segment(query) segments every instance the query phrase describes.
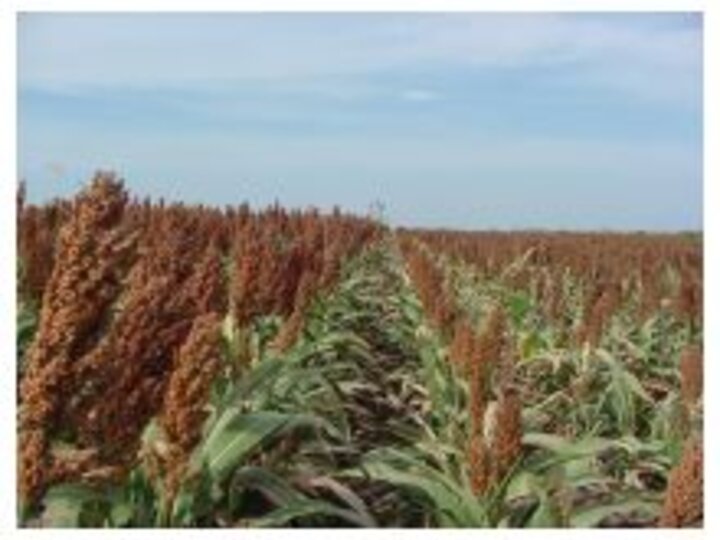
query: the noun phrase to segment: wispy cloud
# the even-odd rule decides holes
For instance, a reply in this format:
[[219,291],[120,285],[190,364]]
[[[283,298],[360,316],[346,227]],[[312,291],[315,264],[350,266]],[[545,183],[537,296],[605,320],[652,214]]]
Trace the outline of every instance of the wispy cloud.
[[699,19],[691,19],[692,24],[668,25],[663,15],[601,17],[546,14],[520,15],[491,14],[361,15],[195,15],[55,15],[29,14],[20,19],[20,84],[66,91],[107,86],[148,87],[182,87],[190,85],[221,85],[233,82],[270,81],[290,85],[321,85],[340,77],[365,76],[399,69],[420,70],[451,66],[461,69],[521,69],[528,66],[566,67],[566,79],[577,84],[594,85],[653,99],[694,100],[697,89],[683,82],[697,79],[701,68],[701,35]]
[[698,226],[702,218],[702,19],[692,14],[207,14],[32,14],[22,15],[19,31],[19,154],[21,174],[43,185],[45,197],[75,190],[80,177],[98,167],[118,168],[140,192],[219,203],[247,198],[261,204],[280,196],[285,204],[339,204],[362,212],[371,200],[383,199],[398,223],[463,226],[518,225],[673,228]]
[[403,90],[400,95],[403,100],[407,101],[420,103],[436,101],[441,98],[440,94],[432,90],[420,88],[416,88],[412,89]]

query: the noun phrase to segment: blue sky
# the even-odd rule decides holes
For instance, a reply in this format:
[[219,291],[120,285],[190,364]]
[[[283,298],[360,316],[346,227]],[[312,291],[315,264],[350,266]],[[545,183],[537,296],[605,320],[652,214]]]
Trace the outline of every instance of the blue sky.
[[27,180],[31,201],[72,194],[98,167],[118,170],[134,192],[193,202],[269,204],[276,199],[287,206],[333,206],[364,213],[373,201],[382,200],[392,224],[456,228],[693,229],[702,228],[702,19],[698,14],[674,14],[39,14],[19,16],[19,175]]

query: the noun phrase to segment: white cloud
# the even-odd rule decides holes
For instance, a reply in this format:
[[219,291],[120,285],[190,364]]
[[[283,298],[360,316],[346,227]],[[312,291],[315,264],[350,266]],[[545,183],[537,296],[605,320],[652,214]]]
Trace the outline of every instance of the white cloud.
[[400,96],[403,100],[412,102],[416,102],[420,103],[436,101],[440,99],[440,95],[436,92],[428,89],[416,88],[418,89],[408,89],[403,91]]

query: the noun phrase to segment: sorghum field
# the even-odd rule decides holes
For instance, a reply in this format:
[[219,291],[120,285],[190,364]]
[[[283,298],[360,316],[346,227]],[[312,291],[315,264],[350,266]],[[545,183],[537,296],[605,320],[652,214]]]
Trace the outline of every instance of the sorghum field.
[[101,172],[75,198],[33,207],[18,193],[18,295],[17,328],[19,524],[28,527],[654,527],[701,526],[703,518],[703,465],[702,238],[699,234],[508,233],[394,229],[366,217],[271,207],[260,212],[245,205],[213,208],[134,199],[115,176]]

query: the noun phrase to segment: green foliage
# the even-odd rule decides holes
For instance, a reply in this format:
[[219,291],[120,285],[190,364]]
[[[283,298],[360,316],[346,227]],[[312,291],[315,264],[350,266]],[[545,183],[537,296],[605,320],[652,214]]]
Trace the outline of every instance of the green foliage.
[[[700,426],[703,411],[695,411],[689,420],[679,394],[678,357],[685,344],[701,340],[700,330],[682,324],[664,310],[639,325],[628,307],[610,319],[598,347],[579,347],[568,336],[582,313],[583,285],[566,274],[562,282],[564,320],[548,322],[535,295],[537,278],[528,291],[511,288],[503,281],[530,264],[528,252],[494,280],[474,274],[470,266],[442,260],[459,306],[477,323],[487,314],[489,306],[499,302],[506,308],[517,383],[523,404],[523,455],[500,482],[481,498],[473,493],[468,475],[466,447],[469,430],[468,384],[447,359],[447,344],[428,324],[390,236],[345,265],[338,287],[314,300],[297,343],[282,354],[267,347],[284,321],[268,316],[240,329],[229,314],[223,322],[223,368],[213,387],[201,440],[193,452],[178,493],[169,501],[162,482],[142,458],[122,485],[98,487],[81,484],[57,484],[46,493],[40,514],[26,519],[23,524],[56,527],[101,526],[128,527],[173,526],[283,527],[288,526],[591,527],[637,522],[648,525],[658,516],[665,482],[688,434]],[[19,363],[36,327],[36,312],[21,303],[18,309],[18,359]],[[163,432],[156,421],[145,432],[143,449],[163,444]]]

